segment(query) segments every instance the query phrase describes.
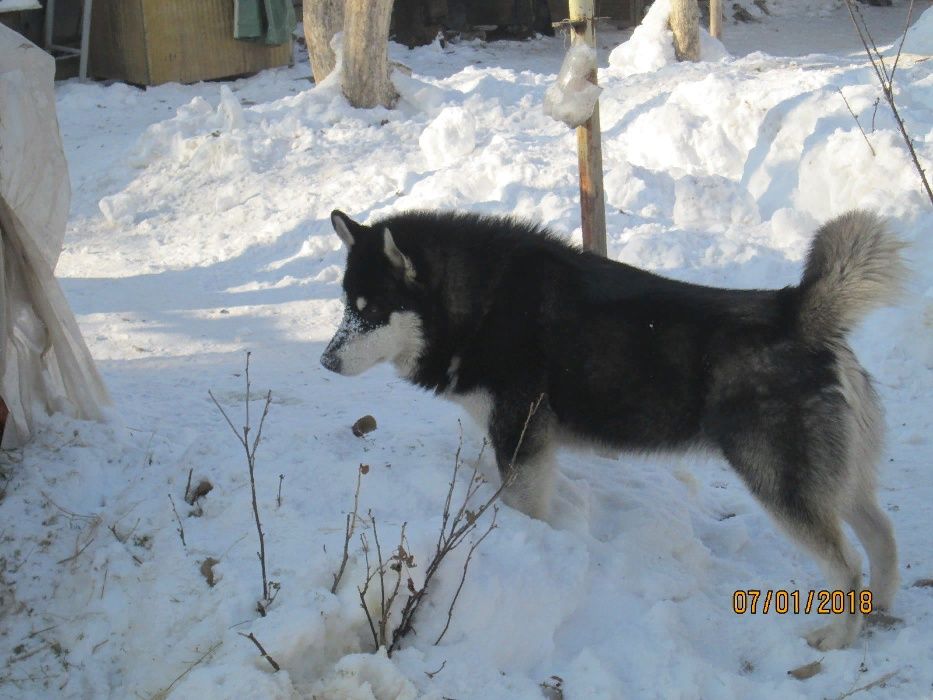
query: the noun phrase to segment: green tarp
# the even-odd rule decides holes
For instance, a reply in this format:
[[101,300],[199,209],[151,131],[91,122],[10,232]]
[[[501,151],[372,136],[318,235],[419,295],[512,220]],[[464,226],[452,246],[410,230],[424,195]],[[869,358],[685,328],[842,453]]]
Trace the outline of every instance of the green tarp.
[[243,40],[260,41],[268,45],[279,45],[288,42],[297,23],[292,0],[235,0],[234,29],[234,38]]

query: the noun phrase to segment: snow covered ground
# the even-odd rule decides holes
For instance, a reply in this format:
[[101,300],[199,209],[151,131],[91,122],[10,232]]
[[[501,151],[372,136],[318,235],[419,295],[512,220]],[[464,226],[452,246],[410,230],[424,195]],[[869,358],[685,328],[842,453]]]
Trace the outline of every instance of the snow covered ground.
[[[6,481],[0,542],[2,620],[0,698],[540,698],[557,675],[565,698],[842,698],[933,698],[933,587],[914,584],[933,577],[933,212],[891,117],[851,26],[838,4],[787,0],[757,25],[726,24],[725,46],[736,58],[631,74],[600,52],[601,107],[610,256],[682,279],[722,286],[773,287],[796,282],[810,235],[819,221],[857,205],[882,212],[905,242],[914,274],[902,305],[874,314],[852,339],[860,358],[878,379],[890,426],[879,494],[899,537],[902,584],[890,624],[869,626],[852,649],[819,654],[800,635],[820,623],[816,615],[736,615],[731,608],[734,589],[820,589],[823,577],[774,527],[723,462],[699,457],[608,458],[564,453],[553,523],[536,522],[508,509],[474,557],[447,636],[435,646],[467,552],[456,550],[416,622],[416,632],[391,659],[370,653],[370,632],[356,593],[365,569],[356,540],[339,594],[330,595],[359,464],[366,463],[359,505],[377,516],[383,541],[394,542],[404,521],[418,579],[432,550],[457,446],[460,409],[409,387],[384,367],[352,380],[327,373],[317,360],[341,314],[340,282],[344,253],[327,220],[335,206],[362,219],[408,208],[459,208],[532,217],[579,241],[575,135],[543,114],[542,101],[564,57],[562,39],[390,50],[413,70],[398,110],[352,110],[332,86],[312,87],[306,63],[237,81],[150,89],[65,82],[58,87],[58,107],[75,195],[59,275],[114,398],[113,419],[104,426],[53,416],[32,445],[1,458]],[[251,350],[254,425],[267,389],[273,397],[257,459],[257,480],[270,577],[282,587],[266,618],[254,612],[261,584],[245,459],[207,390],[238,420],[244,405],[243,352]],[[922,160],[933,163],[933,12],[917,2],[918,23],[897,72],[898,100]],[[906,1],[889,8],[864,8],[881,45],[902,33]],[[189,472],[214,486],[195,515],[183,499]],[[465,420],[463,453],[471,461],[480,451],[482,435]],[[242,633],[252,632],[283,669],[276,674]],[[358,439],[349,426],[369,412],[379,429]],[[806,681],[786,672],[821,659],[821,671]],[[605,32],[600,47],[611,50],[630,33]],[[873,156],[839,92],[868,132]],[[210,588],[201,565],[216,559]],[[480,468],[495,481],[492,463],[484,457]],[[183,545],[170,494],[184,529]]]

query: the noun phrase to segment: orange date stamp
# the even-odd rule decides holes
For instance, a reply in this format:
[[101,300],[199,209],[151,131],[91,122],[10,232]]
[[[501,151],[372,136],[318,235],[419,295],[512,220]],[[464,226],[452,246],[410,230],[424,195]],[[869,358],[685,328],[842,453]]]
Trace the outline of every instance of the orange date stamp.
[[812,590],[806,591],[778,589],[747,589],[733,591],[733,610],[735,614],[809,614],[813,612],[820,614],[852,614],[861,613],[867,615],[872,612],[872,592],[868,590],[855,591],[831,590]]

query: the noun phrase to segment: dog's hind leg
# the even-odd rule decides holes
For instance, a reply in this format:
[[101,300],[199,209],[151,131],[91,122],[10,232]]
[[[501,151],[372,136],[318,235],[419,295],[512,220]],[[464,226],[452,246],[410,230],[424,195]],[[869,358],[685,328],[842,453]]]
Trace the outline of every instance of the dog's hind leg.
[[891,522],[878,505],[875,494],[876,482],[876,465],[880,458],[884,422],[880,402],[868,375],[861,367],[850,349],[846,346],[839,349],[838,372],[843,396],[850,409],[850,452],[853,469],[852,492],[847,510],[843,515],[866,550],[871,566],[870,589],[872,593],[872,607],[881,610],[890,610],[899,582],[897,563],[897,548]]
[[845,519],[851,526],[867,552],[871,568],[869,588],[872,594],[872,608],[880,610],[890,610],[899,582],[897,566],[897,549],[891,522],[878,505],[873,494],[865,493],[859,495],[859,499],[846,515]]
[[[730,461],[744,478],[750,489],[783,530],[797,543],[814,557],[824,574],[830,591],[861,591],[861,565],[860,556],[844,534],[838,495],[840,491],[818,481],[814,473],[820,471],[811,465],[777,461],[774,454],[767,450],[756,450],[754,459],[749,452],[742,455],[742,461],[738,461],[735,454],[730,455]],[[806,639],[814,647],[824,650],[845,647],[853,642],[861,627],[862,614],[857,608],[853,613],[847,610],[842,614],[833,614],[834,621],[807,634]],[[825,470],[821,476],[828,476]]]
[[530,414],[532,402],[517,398],[500,398],[495,401],[490,421],[489,432],[495,452],[500,475],[505,485],[502,498],[506,504],[536,519],[546,519],[549,511],[555,466],[554,451],[550,434],[553,417],[545,398],[541,401],[534,413]]
[[533,456],[528,456],[516,461],[514,468],[514,477],[503,491],[503,499],[506,504],[536,519],[546,520],[550,512],[551,499],[556,461],[551,448],[539,452]]
[[[789,410],[786,404],[775,403],[757,413],[748,411],[727,415],[728,421],[712,424],[714,428],[722,427],[717,436],[727,458],[757,498],[785,532],[814,557],[824,573],[830,591],[859,591],[861,584],[861,564],[859,555],[844,534],[842,518],[852,475],[846,455],[840,453],[839,446],[845,444],[845,423],[835,420],[842,401],[830,394]],[[854,640],[861,627],[862,614],[858,610],[834,615],[831,623],[805,636],[811,645],[823,650],[845,647]]]
[[[861,584],[861,564],[859,555],[844,535],[840,518],[833,513],[825,512],[802,517],[790,517],[786,514],[775,514],[780,524],[794,539],[814,556],[825,573],[830,591],[859,591]],[[811,646],[823,650],[827,650],[845,647],[852,643],[860,630],[863,618],[856,603],[856,610],[833,615],[833,621],[808,633],[805,637]]]

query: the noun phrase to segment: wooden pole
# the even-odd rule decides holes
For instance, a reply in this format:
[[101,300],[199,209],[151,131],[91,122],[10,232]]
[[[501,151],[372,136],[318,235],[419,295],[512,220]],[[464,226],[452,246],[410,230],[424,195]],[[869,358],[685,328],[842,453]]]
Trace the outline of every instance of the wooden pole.
[[[590,118],[577,129],[578,158],[580,177],[580,199],[583,248],[605,256],[607,252],[600,123],[598,100]],[[572,44],[582,42],[595,49],[594,0],[569,0],[569,18],[572,29]],[[589,78],[590,82],[597,85],[597,77],[595,67]]]
[[722,31],[722,0],[710,0],[710,35],[717,39],[721,39]]

